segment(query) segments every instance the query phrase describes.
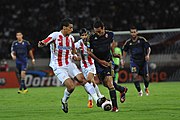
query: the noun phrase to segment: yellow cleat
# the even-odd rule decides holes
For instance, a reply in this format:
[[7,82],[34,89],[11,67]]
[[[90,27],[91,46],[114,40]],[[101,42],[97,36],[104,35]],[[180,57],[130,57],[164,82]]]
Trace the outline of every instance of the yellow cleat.
[[24,92],[22,90],[18,90],[18,94],[22,94]]
[[27,89],[23,91],[24,94],[28,93],[28,89]]
[[88,108],[92,108],[93,106],[93,100],[88,100]]

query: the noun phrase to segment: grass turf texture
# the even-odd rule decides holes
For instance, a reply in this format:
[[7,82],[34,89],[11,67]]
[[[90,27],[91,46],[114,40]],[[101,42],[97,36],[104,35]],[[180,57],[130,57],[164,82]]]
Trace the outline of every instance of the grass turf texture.
[[[64,87],[49,87],[33,88],[29,88],[29,92],[26,94],[17,94],[17,89],[0,89],[0,120],[81,120],[79,119],[86,120],[112,120],[110,119],[117,120],[121,119],[128,120],[180,120],[180,82],[163,82],[161,83],[151,83],[149,88],[150,92],[150,96],[145,96],[145,92],[141,98],[138,94],[133,84],[132,83],[122,84],[123,86],[127,86],[129,90],[127,94],[125,103],[120,103],[119,98],[119,94],[117,91],[118,102],[119,108],[119,112],[116,113],[108,111],[104,111],[100,108],[96,106],[94,101],[94,108],[87,108],[87,94],[82,86],[77,86],[74,92],[71,96],[69,100],[69,113],[65,113],[61,110],[61,106],[60,99],[63,97]],[[109,98],[109,94],[107,89],[101,85],[99,85],[100,90],[103,94]],[[143,84],[141,84],[141,88],[143,88]]]

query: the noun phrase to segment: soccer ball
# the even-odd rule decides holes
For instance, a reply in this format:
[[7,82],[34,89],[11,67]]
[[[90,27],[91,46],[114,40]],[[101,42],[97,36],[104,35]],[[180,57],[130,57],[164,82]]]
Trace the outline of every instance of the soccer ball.
[[157,65],[154,63],[150,63],[150,65],[149,65],[151,69],[154,69],[152,70],[156,69]]
[[101,106],[102,109],[106,111],[110,111],[112,108],[112,102],[110,100],[106,100]]

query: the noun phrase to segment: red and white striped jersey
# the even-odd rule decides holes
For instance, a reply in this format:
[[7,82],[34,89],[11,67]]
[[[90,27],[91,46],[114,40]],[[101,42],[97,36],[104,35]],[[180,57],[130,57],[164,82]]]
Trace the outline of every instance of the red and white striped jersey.
[[63,66],[68,65],[71,61],[72,63],[71,55],[72,57],[72,48],[74,48],[75,47],[74,42],[74,37],[72,35],[66,36],[64,36],[61,32],[61,31],[59,32],[54,32],[49,35],[45,40],[42,41],[47,44],[49,43],[50,45],[51,57],[49,66],[53,68],[59,66]]
[[81,67],[85,67],[86,68],[91,65],[94,64],[94,59],[91,58],[91,56],[89,56],[87,51],[87,47],[84,43],[82,39],[79,40],[79,41],[75,43],[75,48],[79,50],[81,52],[80,55],[81,53],[81,58],[82,58],[80,62],[81,63]]

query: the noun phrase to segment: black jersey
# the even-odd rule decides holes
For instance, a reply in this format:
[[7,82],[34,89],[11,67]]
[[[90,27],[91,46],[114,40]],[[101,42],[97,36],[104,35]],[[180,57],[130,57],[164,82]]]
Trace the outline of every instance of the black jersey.
[[90,38],[90,47],[92,50],[93,54],[97,57],[102,60],[110,61],[112,58],[110,51],[111,49],[111,43],[113,42],[113,38],[114,36],[113,32],[106,31],[104,35],[103,36],[99,36],[95,34],[91,35]]
[[150,45],[146,39],[144,37],[138,36],[137,40],[134,42],[133,42],[131,38],[126,41],[123,47],[123,49],[125,52],[129,52],[130,54],[130,59],[133,61],[145,61],[145,57],[147,53],[147,49],[151,46]]

